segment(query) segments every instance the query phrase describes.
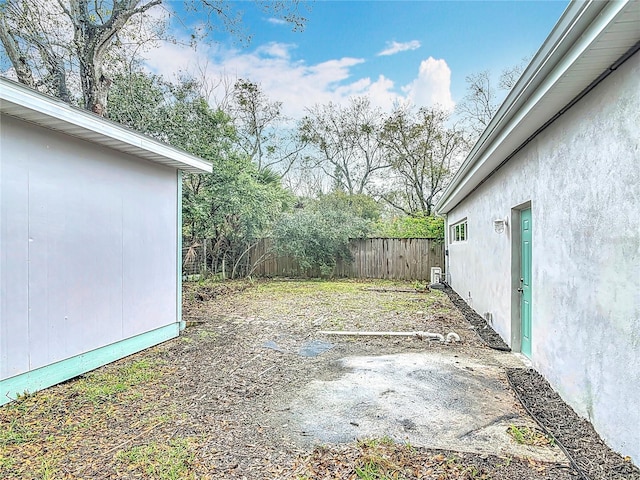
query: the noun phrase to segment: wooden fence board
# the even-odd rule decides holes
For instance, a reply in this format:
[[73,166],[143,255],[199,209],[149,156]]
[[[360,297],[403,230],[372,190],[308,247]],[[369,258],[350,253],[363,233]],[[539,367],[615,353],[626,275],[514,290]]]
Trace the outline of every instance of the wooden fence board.
[[[354,262],[350,263],[339,261],[332,275],[338,277],[361,278],[377,278],[407,280],[429,280],[431,267],[440,267],[444,272],[444,249],[442,243],[437,240],[430,239],[367,238],[369,239],[352,239],[349,245]],[[255,268],[253,275],[269,277],[285,276],[296,277],[316,277],[321,275],[318,269],[301,269],[295,260],[287,256],[278,256],[272,253]],[[249,261],[252,263],[256,261],[270,249],[271,241],[263,238],[249,253]]]
[[[429,280],[431,267],[439,267],[444,271],[444,248],[441,241],[430,239],[365,238],[367,239],[351,239],[350,246],[353,262],[338,261],[333,273],[334,277],[396,279],[401,280]],[[251,271],[252,266],[258,262],[251,275],[259,277],[320,277],[319,269],[301,269],[297,261],[287,256],[278,256],[271,252],[271,239],[261,239],[250,251],[247,256],[249,267],[244,271]],[[183,275],[201,274],[206,268],[204,260],[207,242],[199,240],[191,248],[187,247],[183,248]]]

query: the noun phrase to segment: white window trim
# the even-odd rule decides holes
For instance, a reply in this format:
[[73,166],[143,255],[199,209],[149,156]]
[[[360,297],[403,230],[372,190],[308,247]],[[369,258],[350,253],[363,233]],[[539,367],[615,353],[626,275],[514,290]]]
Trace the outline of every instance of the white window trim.
[[468,239],[468,230],[467,217],[461,220],[450,226],[450,244],[457,243],[466,242]]

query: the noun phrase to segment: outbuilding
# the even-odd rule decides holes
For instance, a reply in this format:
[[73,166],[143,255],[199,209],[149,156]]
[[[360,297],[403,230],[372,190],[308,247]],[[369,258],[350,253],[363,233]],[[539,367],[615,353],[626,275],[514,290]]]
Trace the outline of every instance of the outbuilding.
[[576,412],[589,420],[610,447],[640,464],[640,140],[640,1],[580,2],[570,4],[472,150],[436,206],[438,213],[446,216],[447,282],[491,325],[516,352],[522,352]]
[[181,325],[181,172],[211,172],[211,166],[208,162],[85,111],[6,79],[0,79],[0,403],[7,403],[23,393],[40,390],[179,335]]

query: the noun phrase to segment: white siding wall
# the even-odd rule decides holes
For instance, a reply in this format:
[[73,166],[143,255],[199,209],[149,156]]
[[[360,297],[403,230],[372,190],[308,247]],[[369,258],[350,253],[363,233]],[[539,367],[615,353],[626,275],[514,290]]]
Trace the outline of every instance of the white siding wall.
[[452,224],[468,216],[469,241],[449,245],[451,285],[466,300],[471,293],[471,304],[478,313],[492,312],[495,328],[507,342],[511,341],[512,295],[511,258],[511,233],[519,225],[510,225],[506,233],[499,235],[494,232],[492,220],[510,215],[512,208],[531,200],[533,232],[532,362],[578,413],[591,420],[597,430],[614,449],[631,456],[636,464],[640,464],[640,150],[640,54],[636,54],[534,140],[467,199],[448,214],[448,222]]
[[175,170],[140,160],[130,156],[11,118],[3,115],[1,127],[2,155],[0,159],[1,260],[0,351],[0,378],[4,379],[175,322],[176,318],[177,187]]

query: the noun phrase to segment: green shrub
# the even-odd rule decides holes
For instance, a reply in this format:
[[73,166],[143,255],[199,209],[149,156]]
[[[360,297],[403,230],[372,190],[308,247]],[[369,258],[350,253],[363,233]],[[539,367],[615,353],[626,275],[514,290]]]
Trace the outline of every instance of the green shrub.
[[378,221],[375,225],[372,232],[372,236],[390,238],[432,238],[444,240],[444,219],[440,217],[430,216],[405,216],[401,217],[394,217],[393,219],[385,221]]
[[297,260],[302,269],[318,268],[323,276],[330,276],[336,264],[340,260],[348,262],[352,260],[349,248],[349,238],[366,238],[368,231],[368,221],[349,212],[325,208],[311,208],[298,209],[291,213],[284,215],[276,225],[273,233],[274,247],[277,253],[283,255],[290,255]]

